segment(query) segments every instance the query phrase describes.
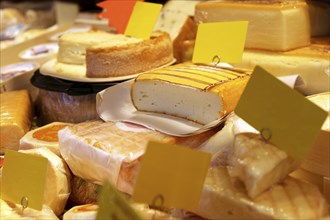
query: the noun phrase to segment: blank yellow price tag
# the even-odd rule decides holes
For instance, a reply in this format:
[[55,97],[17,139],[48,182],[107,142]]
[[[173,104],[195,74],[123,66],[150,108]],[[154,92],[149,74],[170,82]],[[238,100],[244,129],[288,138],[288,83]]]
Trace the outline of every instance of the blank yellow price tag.
[[97,215],[96,220],[113,219],[113,220],[118,219],[128,219],[137,220],[141,219],[136,213],[123,196],[123,195],[118,192],[117,191],[109,182],[105,182],[101,189],[98,200],[98,204],[99,206]]
[[262,135],[272,143],[283,150],[296,159],[301,161],[313,144],[328,114],[328,113],[307,99],[302,95],[288,86],[260,67],[257,66],[254,70],[234,112],[256,129],[260,131]]
[[161,4],[149,3],[141,2],[137,1],[135,5],[127,26],[125,31],[125,35],[131,36],[139,38],[146,40],[150,38],[152,31],[159,16],[162,6]]
[[211,154],[202,151],[194,150],[181,146],[166,144],[155,142],[149,142],[141,163],[141,167],[137,179],[132,199],[137,202],[141,202],[159,206],[181,208],[192,211],[195,211],[198,207],[199,202],[204,182],[211,159]]
[[197,33],[195,46],[193,56],[192,63],[199,63],[212,64],[214,56],[218,56],[220,59],[216,62],[223,62],[236,63],[241,62],[242,57],[244,48],[247,30],[248,25],[248,21],[236,21],[232,22],[225,22],[205,23],[199,24]]
[[5,159],[3,168],[2,181],[1,198],[21,205],[21,199],[25,196],[28,200],[28,207],[40,210],[42,209],[46,179],[48,164],[48,159],[38,156],[30,155],[14,151],[8,150],[5,153]]

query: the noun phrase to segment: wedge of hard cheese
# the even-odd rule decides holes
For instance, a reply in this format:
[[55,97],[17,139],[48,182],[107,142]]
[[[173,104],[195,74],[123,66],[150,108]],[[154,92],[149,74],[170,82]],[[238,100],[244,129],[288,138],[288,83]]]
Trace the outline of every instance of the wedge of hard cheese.
[[229,176],[226,167],[214,167],[209,170],[205,183],[198,209],[195,213],[207,219],[214,219],[218,220],[223,219],[284,219],[318,219],[329,216],[329,205],[323,197],[317,187],[308,183],[289,177],[286,178],[281,184],[277,184],[254,199],[249,198],[242,184]]
[[198,4],[195,11],[195,19],[197,23],[236,21],[247,21],[249,22],[247,35],[245,45],[246,48],[262,49],[277,51],[284,51],[300,47],[306,46],[310,44],[310,24],[307,4],[301,1],[238,1],[230,0],[232,1],[211,1]]
[[22,136],[29,131],[31,125],[32,115],[32,105],[30,99],[29,94],[27,90],[20,90],[18,91],[14,91],[2,93],[0,95],[0,103],[1,101],[0,110],[0,154],[3,154],[6,149],[18,150],[19,146],[19,141]]
[[252,133],[242,133],[236,135],[234,141],[233,145],[230,150],[228,171],[231,177],[236,177],[244,183],[248,194],[251,198],[255,198],[273,185],[281,181],[290,173],[298,167],[298,162],[295,162],[288,154],[263,140],[263,139],[260,135]]
[[233,111],[242,93],[249,78],[249,73],[245,71],[237,71],[207,66],[184,63],[186,64],[177,65],[145,73],[138,76],[132,85],[131,97],[134,105],[140,111],[161,113],[184,118],[202,124],[207,124],[218,119],[223,116]]

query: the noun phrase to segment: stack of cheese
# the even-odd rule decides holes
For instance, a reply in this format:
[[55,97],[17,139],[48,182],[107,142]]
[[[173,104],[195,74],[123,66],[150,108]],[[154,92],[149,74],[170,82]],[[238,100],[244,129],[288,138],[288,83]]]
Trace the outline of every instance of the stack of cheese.
[[[329,38],[325,37],[323,41],[315,43],[311,37],[322,37],[330,35],[330,4],[326,3],[309,3],[309,5],[302,1],[284,1],[286,0],[262,1],[255,0],[247,1],[237,1],[228,0],[224,1],[210,1],[197,4],[195,12],[195,21],[197,25],[202,23],[213,22],[238,21],[245,20],[249,22],[242,62],[233,64],[234,66],[252,69],[258,64],[276,76],[295,74],[300,74],[304,80],[306,84],[302,91],[306,94],[311,94],[328,91],[330,90],[329,79],[329,59],[330,43]],[[189,40],[185,39],[180,43],[188,46],[183,48],[179,59],[184,60],[191,59],[194,43],[194,37]],[[182,28],[182,34],[188,37],[192,34],[187,34],[185,28]]]

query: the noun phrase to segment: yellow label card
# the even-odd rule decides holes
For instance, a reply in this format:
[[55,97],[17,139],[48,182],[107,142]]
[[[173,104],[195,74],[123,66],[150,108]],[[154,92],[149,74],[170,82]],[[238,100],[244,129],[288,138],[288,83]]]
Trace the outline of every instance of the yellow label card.
[[[215,62],[225,62],[236,63],[241,62],[242,57],[245,43],[246,36],[248,25],[248,21],[235,21],[233,22],[223,22],[207,23],[199,24],[197,33],[195,46],[193,56],[192,63],[199,63],[212,64]],[[214,59],[217,55],[220,58]]]
[[161,4],[149,3],[141,2],[137,1],[135,5],[127,26],[125,31],[125,35],[131,36],[144,39],[145,40],[149,39],[151,35],[152,31],[159,16],[162,6]]
[[234,112],[256,129],[260,131],[262,135],[272,143],[283,150],[296,159],[301,161],[304,157],[315,140],[328,114],[328,113],[307,99],[302,95],[288,86],[260,67],[256,66]]
[[141,163],[141,167],[137,179],[132,199],[137,202],[147,203],[152,205],[159,206],[181,208],[195,212],[198,207],[199,202],[204,182],[211,159],[211,154],[204,152],[190,149],[186,147],[155,142],[149,142]]
[[96,220],[113,219],[113,220],[118,219],[128,219],[137,220],[142,219],[136,213],[123,196],[123,195],[118,192],[117,191],[109,182],[105,182],[101,189],[98,200],[98,204],[99,206],[97,215]]
[[1,189],[1,198],[15,203],[20,204],[23,197],[25,197],[29,200],[27,206],[34,209],[41,210],[43,202],[46,179],[48,164],[48,159],[38,156],[30,155],[14,151],[8,150],[5,153],[5,159],[3,169]]

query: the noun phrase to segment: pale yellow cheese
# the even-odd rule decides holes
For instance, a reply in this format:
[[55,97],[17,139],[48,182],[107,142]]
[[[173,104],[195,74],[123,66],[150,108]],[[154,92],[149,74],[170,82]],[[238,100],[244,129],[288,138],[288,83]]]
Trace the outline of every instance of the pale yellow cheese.
[[30,99],[29,94],[27,90],[20,90],[18,91],[14,91],[2,93],[0,95],[0,149],[0,153],[4,153],[5,149],[18,150],[19,146],[19,141],[22,136],[29,131],[31,125],[32,115],[32,105]]
[[196,5],[195,16],[196,23],[235,21],[249,21],[248,30],[245,44],[245,48],[263,49],[275,51],[285,51],[309,45],[310,43],[310,23],[307,4],[303,2],[293,1],[278,2],[272,3],[265,1],[210,1]]

